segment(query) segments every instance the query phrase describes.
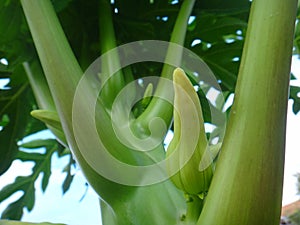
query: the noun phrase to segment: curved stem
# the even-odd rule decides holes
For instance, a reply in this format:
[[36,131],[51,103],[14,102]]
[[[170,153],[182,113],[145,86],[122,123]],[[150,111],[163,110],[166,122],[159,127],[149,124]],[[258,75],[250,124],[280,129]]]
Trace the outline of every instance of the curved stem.
[[[136,121],[135,124],[136,126],[146,130],[150,121],[154,118],[159,117],[163,119],[165,123],[169,125],[171,121],[172,117],[173,108],[171,104],[160,98],[153,98],[149,105],[146,109]],[[183,47],[189,18],[193,8],[195,0],[186,0],[182,3],[171,37],[170,42],[175,43]],[[166,61],[178,62],[177,63],[179,66],[181,61],[182,55],[182,51],[174,48],[170,47],[167,52],[166,57]],[[161,75],[162,78],[172,79],[172,75],[175,68],[167,64],[164,64]],[[167,89],[160,83],[159,83],[156,90],[154,96],[165,96],[167,92],[171,91]]]
[[102,58],[102,69],[100,79],[103,83],[102,82],[103,87],[101,95],[101,98],[108,109],[110,109],[113,103],[115,98],[120,90],[123,88],[125,83],[122,71],[119,71],[115,74],[111,74],[114,68],[120,68],[120,61],[118,53],[115,50],[108,54],[103,55],[103,54],[117,47],[113,22],[111,4],[106,0],[101,0],[99,4],[99,25],[100,39],[100,43]]
[[[117,201],[124,191],[129,192],[125,186],[119,185],[99,175],[90,165],[83,156],[77,144],[74,134],[72,119],[73,111],[73,100],[78,83],[83,73],[74,55],[66,38],[50,0],[37,1],[35,0],[20,0],[38,53],[46,78],[57,109],[68,144],[88,181],[98,194],[105,200],[112,202]],[[87,89],[85,93],[89,97],[93,90]],[[84,120],[82,127],[88,126]]]

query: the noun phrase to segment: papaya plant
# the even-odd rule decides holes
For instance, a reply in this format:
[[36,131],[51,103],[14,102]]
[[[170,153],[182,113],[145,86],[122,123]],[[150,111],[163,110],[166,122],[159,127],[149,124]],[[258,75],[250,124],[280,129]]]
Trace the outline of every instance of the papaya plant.
[[[103,224],[195,224],[199,225],[256,224],[279,224],[281,207],[287,104],[289,96],[290,69],[295,23],[297,16],[297,0],[282,1],[278,0],[228,1],[146,1],[92,1],[8,0],[2,2],[1,18],[16,25],[10,29],[3,23],[0,28],[8,31],[7,36],[1,35],[1,53],[8,62],[6,67],[1,69],[1,78],[11,79],[7,89],[1,90],[1,125],[0,140],[11,145],[1,147],[1,174],[7,170],[14,159],[37,162],[32,178],[44,172],[42,186],[45,191],[50,175],[50,164],[42,161],[57,150],[61,155],[72,154],[67,168],[76,161],[90,185],[98,194]],[[34,191],[30,182],[28,187],[9,185],[0,191],[0,202],[17,190],[25,190],[23,197],[10,205],[2,215],[2,219],[21,219],[23,207],[32,210],[34,203]],[[18,145],[12,142],[46,127],[56,136],[57,140],[37,141]],[[24,153],[19,147],[32,149],[46,145],[46,154]],[[297,86],[290,90],[296,113],[299,102]],[[234,93],[234,102],[231,108],[224,113],[224,105],[230,93]],[[164,140],[169,129],[175,133],[172,140],[166,148]],[[217,98],[214,102],[206,100],[210,90],[216,90]],[[0,224],[27,224],[19,221],[0,220]],[[205,128],[205,124],[214,125],[215,129],[209,133]],[[68,171],[65,192],[68,188],[72,178]],[[27,178],[21,177],[15,180],[19,183]],[[79,23],[74,30],[73,20]],[[23,76],[21,81],[13,76]],[[18,117],[20,110],[25,116]]]

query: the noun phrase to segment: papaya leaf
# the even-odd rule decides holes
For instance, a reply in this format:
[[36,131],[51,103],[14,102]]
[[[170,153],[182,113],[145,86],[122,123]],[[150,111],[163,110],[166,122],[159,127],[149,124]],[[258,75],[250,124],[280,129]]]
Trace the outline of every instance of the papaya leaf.
[[12,203],[8,205],[8,206],[4,211],[1,216],[2,219],[15,219],[20,220],[23,214],[23,208],[25,207],[30,211],[33,207],[35,199],[34,190],[34,176],[24,177],[26,176],[20,176],[16,178],[14,183],[6,186],[0,191],[0,201],[2,201],[7,198],[14,193],[18,191],[22,191],[24,193],[23,194],[19,199]]
[[3,94],[7,94],[0,91],[0,116],[8,117],[9,121],[3,128],[0,132],[0,144],[1,142],[0,151],[1,156],[0,161],[0,175],[4,173],[8,169],[12,162],[18,150],[17,141],[22,138],[26,130],[26,125],[29,119],[28,120],[30,110],[30,106],[26,104],[27,100],[26,96],[28,95],[27,86],[25,83],[19,90],[14,93],[11,93],[15,90],[6,90],[12,94],[5,98]]
[[220,82],[220,85],[223,91],[228,91],[233,92],[234,90],[237,77],[244,40],[245,33],[247,26],[247,21],[249,10],[249,8],[245,8],[241,10],[232,10],[228,11],[225,9],[220,9],[216,11],[206,11],[197,9],[195,14],[189,25],[186,40],[186,45],[193,51],[203,59],[212,70]]
[[0,14],[0,21],[5,21],[8,23],[0,23],[0,45],[4,42],[9,41],[13,39],[18,35],[21,28],[22,13],[21,9],[20,4],[16,4],[15,5],[16,1],[1,1],[0,6],[1,7]]
[[74,176],[71,172],[72,166],[75,166],[75,161],[72,156],[71,154],[69,160],[69,161],[67,165],[65,167],[63,171],[67,173],[67,175],[64,181],[62,186],[63,194],[64,194],[69,190],[74,177]]
[[8,169],[12,162],[18,150],[17,142],[27,136],[45,128],[45,125],[32,117],[31,118],[30,112],[36,105],[33,95],[27,80],[24,69],[18,65],[10,75],[9,83],[6,85],[7,89],[0,89],[0,114],[2,130],[0,132],[0,144],[1,142],[0,151],[0,175],[4,173]]
[[[13,183],[9,184],[3,188],[0,192],[0,202],[8,198],[15,193],[20,191],[24,192],[22,196],[14,202],[10,203],[4,211],[1,216],[2,219],[14,219],[18,220],[22,218],[24,207],[29,211],[33,210],[35,199],[35,183],[40,174],[43,174],[42,178],[41,187],[44,192],[48,185],[51,174],[51,159],[53,154],[62,150],[58,143],[55,139],[47,139],[43,140],[34,140],[20,145],[21,150],[16,154],[15,158],[20,160],[24,162],[28,162],[30,161],[35,163],[32,169],[32,173],[28,176],[21,176],[17,177]],[[41,147],[45,148],[45,152],[41,153],[35,152],[36,149],[40,149]],[[72,179],[68,182],[71,183]]]
[[63,187],[62,185],[63,190],[63,194],[65,194],[69,189],[73,180],[74,176],[75,175],[73,175],[69,172],[68,172],[66,177],[63,183]]
[[59,12],[66,8],[68,5],[72,0],[52,0],[52,2],[56,12]]

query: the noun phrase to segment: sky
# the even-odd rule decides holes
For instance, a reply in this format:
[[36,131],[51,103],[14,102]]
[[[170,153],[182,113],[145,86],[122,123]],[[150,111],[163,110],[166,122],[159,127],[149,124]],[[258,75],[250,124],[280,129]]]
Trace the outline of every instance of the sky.
[[[296,200],[300,199],[300,195],[297,195],[297,190],[296,186],[297,180],[295,176],[296,173],[300,172],[300,116],[299,112],[296,116],[292,111],[292,105],[293,101],[289,99],[288,110],[287,124],[286,141],[286,148],[285,163],[284,186],[283,201],[283,205],[288,204]],[[291,81],[291,85],[300,86],[300,60],[294,56],[293,58],[291,70],[294,75],[296,76],[297,80]]]
[[[90,186],[87,190],[86,181],[80,170],[75,170],[76,175],[69,191],[63,196],[61,185],[66,175],[61,172],[68,161],[68,157],[59,158],[53,154],[52,163],[52,173],[48,187],[43,194],[40,188],[41,182],[40,176],[36,184],[36,202],[33,210],[29,213],[25,210],[23,221],[34,222],[42,222],[44,221],[56,223],[65,223],[69,225],[80,225],[84,224],[93,225],[101,225],[101,216],[97,196]],[[300,198],[297,194],[295,173],[300,172],[300,139],[299,135],[300,125],[300,112],[296,116],[292,111],[292,101],[290,99],[288,109],[286,144],[285,175],[284,180],[283,206],[297,200]],[[7,184],[12,182],[16,176],[25,175],[29,175],[33,165],[30,163],[23,163],[15,161],[9,171],[0,177],[0,189]],[[294,57],[292,65],[292,71],[298,79],[291,84],[300,86],[300,61]],[[0,213],[4,210],[9,203],[20,197],[21,193],[17,193],[7,200],[0,203]],[[50,132],[39,134],[43,137],[51,137]]]

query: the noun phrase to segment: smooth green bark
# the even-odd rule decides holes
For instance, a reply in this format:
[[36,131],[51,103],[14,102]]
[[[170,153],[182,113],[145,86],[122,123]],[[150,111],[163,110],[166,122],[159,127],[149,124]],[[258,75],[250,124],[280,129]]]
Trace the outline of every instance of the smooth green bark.
[[253,0],[252,5],[245,45],[239,73],[234,102],[217,166],[204,207],[197,225],[221,225],[236,224],[247,225],[257,224],[272,225],[279,224],[281,206],[285,143],[285,137],[288,93],[293,37],[297,5],[297,0]]

